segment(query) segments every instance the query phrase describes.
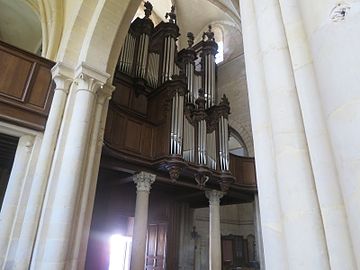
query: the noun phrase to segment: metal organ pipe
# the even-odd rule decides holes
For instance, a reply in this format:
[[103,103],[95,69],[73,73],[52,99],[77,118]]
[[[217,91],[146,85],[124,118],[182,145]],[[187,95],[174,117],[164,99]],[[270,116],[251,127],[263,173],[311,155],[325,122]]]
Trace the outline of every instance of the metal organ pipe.
[[148,64],[147,77],[150,84],[153,88],[156,88],[158,85],[158,81],[159,63],[159,58],[160,58],[159,54],[155,53],[149,53]]
[[137,61],[136,76],[140,77],[141,78],[145,78],[147,61],[149,45],[149,36],[145,33],[143,33],[139,38],[138,54]]
[[228,120],[223,116],[220,117],[219,126],[219,137],[220,147],[219,151],[220,161],[220,169],[223,171],[228,171],[229,169],[229,157],[228,138]]
[[174,73],[174,69],[175,61],[174,62],[175,56],[175,50],[176,48],[175,39],[170,36],[166,36],[164,40],[164,52],[163,59],[162,78],[162,82],[164,82],[171,79],[171,77]]
[[179,96],[179,107],[178,124],[179,126],[178,141],[179,146],[177,155],[181,155],[182,151],[182,147],[183,131],[183,127],[184,109],[184,96],[180,95]]
[[132,66],[133,66],[135,47],[135,38],[129,33],[128,33],[125,39],[124,44],[121,51],[119,59],[119,66],[121,71],[128,74],[131,74]]
[[173,107],[172,105],[171,127],[171,141],[170,154],[175,155],[181,155],[182,153],[183,136],[184,124],[184,96],[180,95],[177,91],[172,99],[172,101]]
[[207,164],[206,151],[206,121],[204,120],[202,120],[198,122],[198,132],[199,130],[198,139],[198,154],[199,158],[198,163],[201,165],[205,165]]
[[174,154],[175,152],[175,97],[173,97],[172,100],[172,107],[171,124],[171,141],[170,154]]
[[213,55],[211,55],[211,86],[211,105],[215,105],[216,101],[215,88],[215,56]]

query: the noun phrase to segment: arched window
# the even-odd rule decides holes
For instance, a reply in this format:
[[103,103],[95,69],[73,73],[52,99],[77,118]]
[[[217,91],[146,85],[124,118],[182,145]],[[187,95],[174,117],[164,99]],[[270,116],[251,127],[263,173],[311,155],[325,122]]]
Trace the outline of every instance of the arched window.
[[215,59],[216,64],[217,64],[221,63],[224,59],[224,41],[223,32],[221,28],[219,26],[215,25],[214,27],[213,25],[213,30],[215,38],[216,43],[217,41],[218,47],[218,52]]
[[234,128],[230,127],[229,128],[229,152],[237,156],[248,156],[248,152],[244,142],[241,136],[240,135]]

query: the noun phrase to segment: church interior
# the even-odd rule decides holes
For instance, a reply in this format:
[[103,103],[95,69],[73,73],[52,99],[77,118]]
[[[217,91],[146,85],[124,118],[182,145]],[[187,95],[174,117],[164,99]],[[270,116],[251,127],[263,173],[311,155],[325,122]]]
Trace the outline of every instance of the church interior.
[[0,0],[0,269],[63,270],[85,269],[90,270],[295,270],[360,269],[360,214],[360,144],[358,138],[360,123],[360,93],[358,89],[360,74],[360,56],[355,51],[360,45],[360,0],[339,1],[321,0],[316,5],[310,0],[78,0]]

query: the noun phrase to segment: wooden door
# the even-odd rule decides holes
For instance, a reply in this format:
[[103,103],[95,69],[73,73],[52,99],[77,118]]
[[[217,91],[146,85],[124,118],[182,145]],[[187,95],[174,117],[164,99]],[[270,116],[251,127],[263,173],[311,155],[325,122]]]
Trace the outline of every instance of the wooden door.
[[147,241],[146,259],[146,263],[145,270],[166,270],[166,255],[167,233],[167,223],[159,223],[157,224],[151,224],[148,226]]

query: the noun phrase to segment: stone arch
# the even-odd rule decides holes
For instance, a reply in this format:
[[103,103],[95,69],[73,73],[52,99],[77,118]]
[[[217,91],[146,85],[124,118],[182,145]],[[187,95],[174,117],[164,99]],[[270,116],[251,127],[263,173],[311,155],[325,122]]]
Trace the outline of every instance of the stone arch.
[[123,41],[130,25],[131,20],[142,0],[127,0],[123,1],[111,0],[104,0],[100,1],[86,1],[73,3],[72,13],[68,14],[69,10],[65,11],[65,16],[71,20],[64,22],[64,29],[56,61],[63,62],[70,67],[74,68],[83,62],[101,72],[113,73],[120,50]]

